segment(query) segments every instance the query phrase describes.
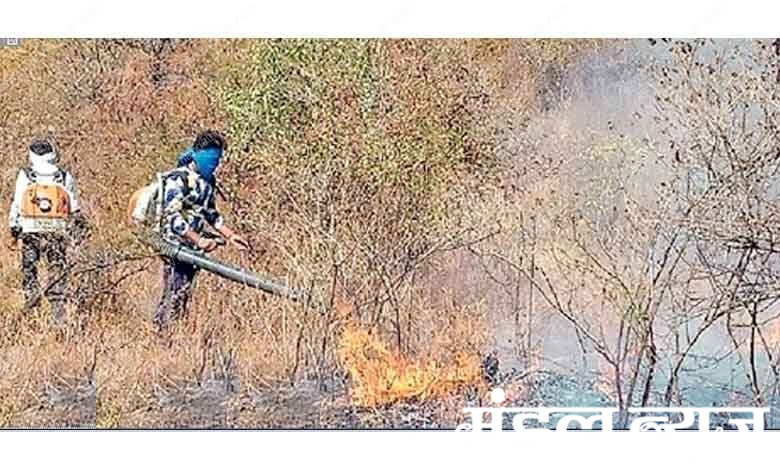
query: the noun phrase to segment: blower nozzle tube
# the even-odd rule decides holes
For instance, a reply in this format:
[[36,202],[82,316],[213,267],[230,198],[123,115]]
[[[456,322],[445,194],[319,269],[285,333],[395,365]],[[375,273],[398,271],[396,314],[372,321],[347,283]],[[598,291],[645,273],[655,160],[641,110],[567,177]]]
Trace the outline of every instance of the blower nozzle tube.
[[157,238],[152,243],[155,249],[162,255],[200,268],[225,278],[263,291],[271,294],[285,297],[295,301],[302,302],[308,301],[309,296],[305,293],[280,284],[265,280],[254,274],[240,267],[212,259],[205,255],[181,245]]

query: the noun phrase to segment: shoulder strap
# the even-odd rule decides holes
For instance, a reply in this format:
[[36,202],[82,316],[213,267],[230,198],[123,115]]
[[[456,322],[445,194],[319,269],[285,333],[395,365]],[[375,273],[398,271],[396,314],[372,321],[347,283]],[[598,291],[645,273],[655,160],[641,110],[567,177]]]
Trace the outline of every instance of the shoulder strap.
[[157,190],[160,196],[161,199],[164,194],[164,190],[163,188],[164,182],[164,174],[162,173],[157,173],[156,177],[157,183]]
[[37,177],[37,175],[31,166],[26,166],[22,168],[22,170],[27,178],[31,183],[34,183]]
[[221,188],[221,185],[217,184],[215,180],[214,185],[214,187],[217,194],[221,199],[225,201],[229,201],[228,197],[225,194]]
[[64,186],[66,184],[67,176],[67,171],[60,168],[58,168],[57,172],[56,172],[54,177],[54,181]]
[[164,183],[165,179],[165,173],[157,173],[157,186],[156,190],[157,194],[153,201],[155,206],[154,211],[154,217],[156,220],[158,226],[158,230],[162,231],[164,222],[162,216],[163,206],[165,195]]

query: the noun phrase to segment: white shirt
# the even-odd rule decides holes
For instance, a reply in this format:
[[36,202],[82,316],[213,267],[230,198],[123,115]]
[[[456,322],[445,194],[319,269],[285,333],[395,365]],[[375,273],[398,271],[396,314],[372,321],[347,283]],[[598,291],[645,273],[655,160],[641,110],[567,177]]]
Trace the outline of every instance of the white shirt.
[[[56,164],[58,157],[54,152],[43,155],[38,155],[30,151],[29,157],[31,166],[36,175],[36,181],[40,183],[51,183],[55,182],[55,176],[60,171]],[[24,229],[24,223],[20,216],[20,203],[24,193],[30,183],[30,181],[24,171],[20,170],[16,182],[14,196],[9,213],[9,224],[10,228],[17,227]],[[75,180],[70,173],[65,172],[65,178],[64,187],[70,199],[71,211],[74,214],[80,210],[80,204]]]

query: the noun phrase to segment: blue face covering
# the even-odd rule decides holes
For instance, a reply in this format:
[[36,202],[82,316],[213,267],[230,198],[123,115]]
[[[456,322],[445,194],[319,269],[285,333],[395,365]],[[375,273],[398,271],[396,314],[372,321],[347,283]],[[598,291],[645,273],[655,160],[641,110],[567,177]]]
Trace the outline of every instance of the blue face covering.
[[185,161],[188,165],[189,161],[194,161],[196,165],[198,173],[207,181],[212,182],[215,180],[214,173],[219,165],[223,153],[222,149],[216,148],[208,148],[197,151],[190,150],[178,158],[178,163]]

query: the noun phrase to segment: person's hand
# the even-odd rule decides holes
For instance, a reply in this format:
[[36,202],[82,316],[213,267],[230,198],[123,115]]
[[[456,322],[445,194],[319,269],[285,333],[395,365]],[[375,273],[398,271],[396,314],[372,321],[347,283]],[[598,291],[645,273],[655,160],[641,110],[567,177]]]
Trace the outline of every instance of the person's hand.
[[21,237],[22,231],[20,227],[12,227],[10,231],[11,237],[10,242],[8,246],[11,250],[18,250],[19,246],[21,242]]
[[229,237],[229,241],[234,245],[241,251],[248,250],[250,246],[247,240],[239,235],[234,234]]
[[207,253],[212,251],[216,249],[218,245],[216,241],[210,238],[200,237],[196,243],[197,247]]
[[83,216],[79,213],[74,216],[71,220],[72,225],[71,226],[72,229],[71,234],[72,238],[78,243],[82,242],[90,237],[91,233],[91,226]]

